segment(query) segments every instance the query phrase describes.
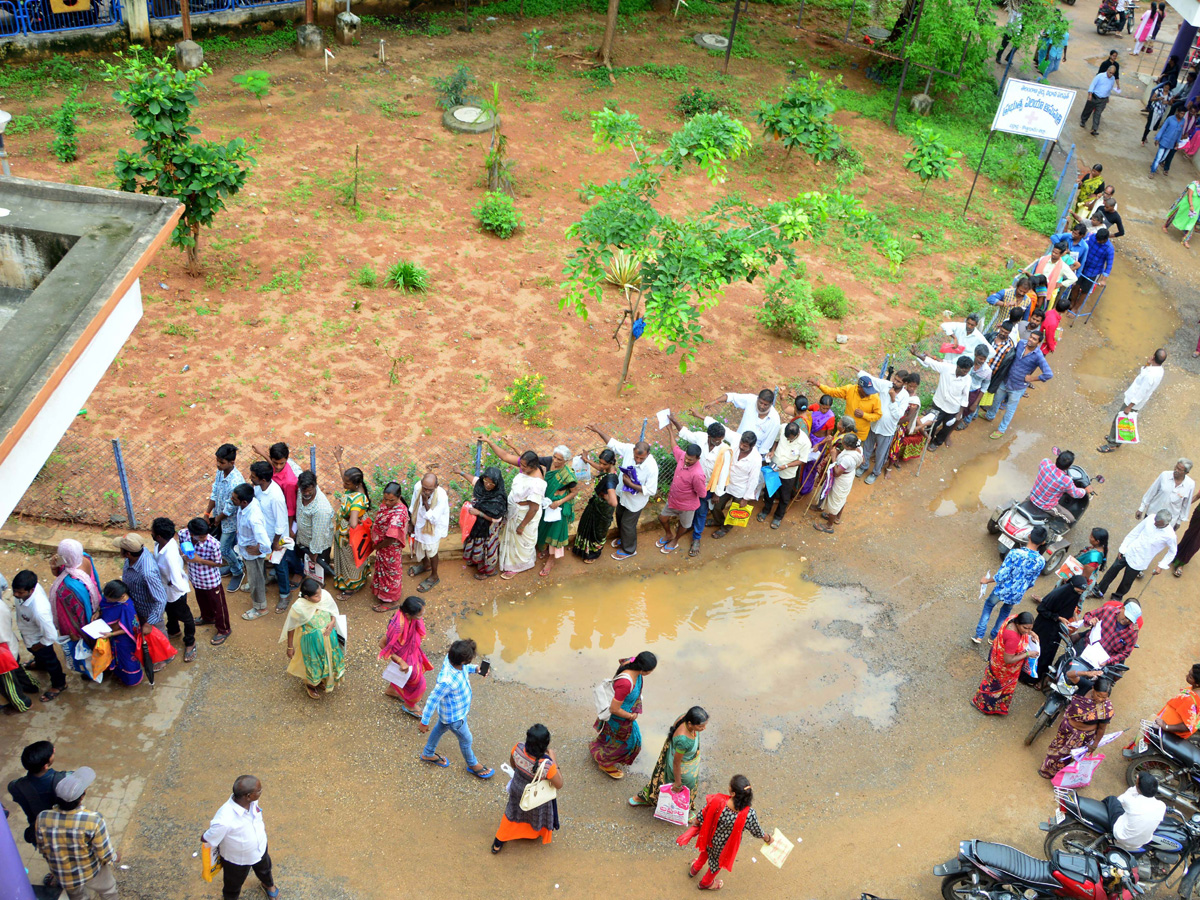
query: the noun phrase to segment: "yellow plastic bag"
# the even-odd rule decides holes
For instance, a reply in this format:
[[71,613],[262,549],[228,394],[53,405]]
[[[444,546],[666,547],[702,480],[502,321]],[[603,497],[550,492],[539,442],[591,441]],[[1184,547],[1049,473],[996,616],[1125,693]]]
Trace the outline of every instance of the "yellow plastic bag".
[[217,874],[221,872],[222,868],[222,862],[217,848],[213,847],[206,842],[202,841],[202,846],[201,859],[202,867],[201,874],[204,881],[208,883],[212,882]]
[[92,649],[91,662],[91,669],[93,680],[100,682],[103,674],[111,664],[113,658],[110,643],[107,638],[99,638]]
[[981,396],[978,407],[988,407],[994,404],[995,394],[992,392],[986,392]]
[[746,527],[750,519],[753,508],[751,504],[741,504],[733,501],[728,508],[723,524],[727,527],[731,526]]

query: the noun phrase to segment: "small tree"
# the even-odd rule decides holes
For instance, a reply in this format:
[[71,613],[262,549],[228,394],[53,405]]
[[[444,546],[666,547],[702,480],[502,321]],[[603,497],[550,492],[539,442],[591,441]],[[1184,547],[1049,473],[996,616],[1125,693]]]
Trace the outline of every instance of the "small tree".
[[595,202],[566,233],[577,244],[566,260],[563,307],[569,306],[586,319],[590,303],[601,303],[606,282],[619,286],[626,304],[613,336],[620,347],[619,333],[628,322],[621,385],[627,379],[635,338],[644,334],[671,353],[678,353],[683,372],[704,342],[701,314],[718,303],[725,287],[737,281],[752,282],[781,261],[786,269],[797,265],[794,242],[824,233],[829,221],[840,221],[850,232],[869,235],[880,241],[893,264],[899,264],[898,244],[887,238],[874,214],[863,209],[856,198],[842,194],[807,193],[760,207],[738,194],[727,195],[693,216],[677,218],[654,207],[665,177],[695,163],[714,184],[725,181],[727,162],[741,156],[751,145],[751,135],[742,123],[722,112],[696,115],[671,137],[665,149],[655,153],[644,140],[636,114],[605,109],[592,113],[594,140],[601,148],[628,147],[633,157],[628,176],[599,185],[584,184],[580,195]]
[[951,150],[932,129],[926,126],[919,126],[912,139],[912,150],[905,153],[905,168],[918,176],[922,183],[921,205],[930,182],[936,179],[948,180],[958,165],[957,160],[963,156],[961,152]]
[[817,73],[809,72],[807,77],[790,82],[778,103],[760,102],[755,119],[764,129],[766,136],[783,143],[789,157],[793,149],[801,147],[819,162],[832,159],[841,145],[841,129],[831,121],[836,108],[834,93],[841,80],[839,75],[834,81],[822,79]]
[[491,118],[494,124],[492,129],[488,152],[485,158],[488,191],[512,194],[511,180],[508,171],[510,163],[507,159],[507,137],[502,133],[500,89],[497,82],[492,82],[492,97],[481,101],[481,119]]
[[242,74],[233,76],[231,80],[257,99],[261,109],[263,100],[269,92],[270,86],[270,74],[263,70],[250,70]]
[[201,226],[211,226],[217,212],[225,209],[225,200],[240,191],[255,161],[249,154],[244,140],[238,137],[225,144],[194,139],[200,130],[189,124],[192,108],[198,104],[194,86],[212,70],[206,65],[186,73],[178,71],[169,59],[150,56],[147,62],[136,49],[129,59],[118,53],[119,64],[104,64],[106,80],[120,86],[113,96],[134,118],[134,137],[144,145],[137,153],[119,149],[114,170],[120,189],[179,199],[184,211],[172,234],[171,244],[186,251],[188,274],[199,274],[199,235]]
[[61,163],[70,163],[76,159],[78,150],[76,117],[78,107],[77,100],[78,92],[72,92],[64,100],[53,120],[55,136],[50,146],[52,153]]

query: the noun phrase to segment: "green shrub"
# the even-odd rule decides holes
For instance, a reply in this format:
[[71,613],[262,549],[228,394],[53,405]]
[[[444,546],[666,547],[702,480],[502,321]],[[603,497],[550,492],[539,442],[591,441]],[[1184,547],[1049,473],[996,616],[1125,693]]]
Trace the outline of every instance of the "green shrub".
[[849,311],[849,304],[844,292],[841,288],[836,285],[823,283],[812,290],[812,296],[817,308],[824,317],[839,320],[843,319]]
[[797,272],[784,272],[781,276],[769,278],[764,282],[764,304],[756,313],[757,319],[767,330],[788,338],[794,343],[811,349],[820,345],[820,336],[813,323],[820,317],[811,286],[804,276],[804,271],[801,267]]
[[841,77],[827,81],[814,72],[809,72],[808,77],[795,80],[788,84],[779,103],[760,102],[755,120],[764,128],[766,136],[783,143],[788,155],[797,147],[801,147],[818,161],[826,161],[834,158],[841,145],[841,129],[832,123],[832,116],[836,109],[833,93],[840,87]]
[[354,277],[355,283],[359,286],[367,288],[374,288],[377,283],[377,274],[372,266],[364,266],[355,273]]
[[389,286],[395,289],[407,292],[424,292],[428,289],[429,277],[427,270],[421,266],[411,261],[400,261],[390,267],[385,280]]
[[250,70],[242,74],[233,76],[231,81],[259,100],[260,105],[269,92],[270,84],[270,74],[263,70]]
[[75,100],[76,95],[72,93],[63,102],[53,120],[55,135],[50,148],[56,158],[63,163],[73,162],[77,157],[77,127],[76,122],[77,104]]
[[544,379],[539,373],[517,377],[505,391],[506,401],[498,407],[498,411],[516,417],[526,426],[543,428],[548,427],[553,423],[546,415],[548,401],[546,397]]
[[472,86],[476,83],[476,79],[465,65],[460,64],[452,74],[445,78],[432,77],[430,80],[437,95],[437,106],[443,109],[447,109],[464,104],[474,99],[468,92]]
[[719,112],[729,108],[729,102],[718,94],[696,87],[692,91],[681,95],[675,103],[675,110],[683,119],[689,119],[698,114]]
[[489,191],[481,201],[474,207],[473,211],[483,229],[503,238],[509,238],[523,223],[523,219],[515,207],[513,199],[507,195],[496,191]]

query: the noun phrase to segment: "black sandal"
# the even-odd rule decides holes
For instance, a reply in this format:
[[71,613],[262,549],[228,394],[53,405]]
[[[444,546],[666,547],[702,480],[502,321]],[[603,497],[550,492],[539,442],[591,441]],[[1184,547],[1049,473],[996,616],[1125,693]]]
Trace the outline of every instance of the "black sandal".
[[501,841],[497,838],[498,839],[494,839],[491,849],[491,853],[495,854],[499,853],[503,848],[505,842]]

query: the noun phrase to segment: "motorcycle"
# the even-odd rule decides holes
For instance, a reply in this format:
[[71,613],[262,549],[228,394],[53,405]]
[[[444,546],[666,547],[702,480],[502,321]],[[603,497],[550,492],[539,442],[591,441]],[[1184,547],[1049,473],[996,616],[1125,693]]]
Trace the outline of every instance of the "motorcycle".
[[[1048,512],[1037,507],[1028,499],[1021,501],[1014,500],[996,509],[987,524],[988,533],[998,536],[998,550],[1002,560],[1014,547],[1026,544],[1034,525],[1044,525],[1048,532],[1048,543],[1042,575],[1057,570],[1069,553],[1070,542],[1064,538],[1075,524],[1079,522],[1089,506],[1091,493],[1076,499],[1064,493],[1059,505],[1072,517],[1070,521],[1053,512]],[[1076,487],[1084,488],[1091,484],[1091,477],[1078,465],[1072,465],[1067,471]]]
[[[1035,715],[1035,722],[1024,740],[1025,747],[1031,745],[1042,731],[1052,725],[1077,691],[1077,685],[1070,682],[1067,676],[1072,672],[1096,671],[1093,666],[1079,658],[1068,629],[1060,622],[1062,652],[1052,664],[1047,676],[1046,698]],[[1121,663],[1109,663],[1099,669],[1101,675],[1116,683],[1128,670],[1128,666]]]
[[1035,858],[1006,845],[975,840],[962,841],[957,856],[933,869],[933,874],[942,878],[941,891],[944,900],[1043,900],[1047,898],[1073,898],[1077,900],[1129,900],[1145,891],[1137,884],[1137,873],[1128,854],[1121,850],[1075,854],[1056,851],[1049,860]]
[[[1072,789],[1055,789],[1057,805],[1051,821],[1038,824],[1041,829],[1048,832],[1043,849],[1050,856],[1056,851],[1105,853],[1116,847],[1108,823],[1108,812],[1103,802],[1080,796]],[[1188,821],[1177,810],[1169,809],[1166,816],[1145,846],[1131,853],[1141,882],[1151,884],[1164,883],[1185,861],[1189,867],[1200,857],[1200,815],[1194,815]]]
[[1122,29],[1123,23],[1114,8],[1103,7],[1094,21],[1098,34],[1105,35],[1112,33],[1119,33]]
[[1154,722],[1142,721],[1140,736],[1134,746],[1125,750],[1124,755],[1131,760],[1125,773],[1130,786],[1136,785],[1138,777],[1142,772],[1148,772],[1159,780],[1158,796],[1170,805],[1189,807],[1193,812],[1200,812],[1200,746],[1164,731]]

